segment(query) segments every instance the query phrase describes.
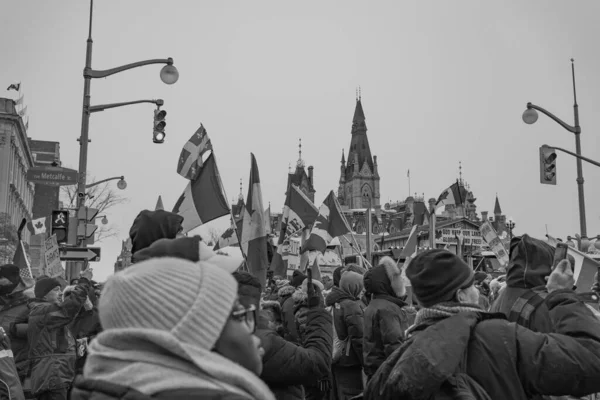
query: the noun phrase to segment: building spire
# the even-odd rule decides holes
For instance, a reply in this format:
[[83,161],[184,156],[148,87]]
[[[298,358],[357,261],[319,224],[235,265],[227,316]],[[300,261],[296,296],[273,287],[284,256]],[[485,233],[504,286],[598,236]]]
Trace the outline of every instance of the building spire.
[[302,147],[301,138],[299,138],[299,157],[297,162],[297,166],[298,168],[302,168],[305,166],[304,162],[302,158]]
[[240,190],[238,198],[238,200],[242,200],[242,202],[244,198],[243,195],[243,185],[242,181],[243,182],[242,178],[240,178]]
[[341,163],[344,164],[345,164],[345,151],[346,150],[342,149],[342,156]]
[[500,206],[498,196],[496,192],[496,197],[494,211],[494,215],[500,216],[501,215],[502,215],[501,207]]
[[459,161],[459,181],[460,185],[463,185],[462,172],[462,163],[463,162]]

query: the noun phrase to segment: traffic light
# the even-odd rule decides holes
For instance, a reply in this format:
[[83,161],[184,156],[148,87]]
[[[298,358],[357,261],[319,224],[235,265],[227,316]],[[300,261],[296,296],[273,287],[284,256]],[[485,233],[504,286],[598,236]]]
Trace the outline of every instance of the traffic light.
[[69,226],[69,212],[66,210],[53,210],[52,213],[52,219],[51,223],[52,233],[56,235],[57,243],[59,244],[68,242],[69,234],[68,236]]
[[163,143],[166,135],[164,131],[166,124],[165,119],[167,112],[163,110],[158,109],[154,111],[154,123],[153,138],[153,142],[159,144]]
[[540,182],[543,184],[556,185],[556,161],[557,157],[556,150],[550,147],[542,146],[540,149]]

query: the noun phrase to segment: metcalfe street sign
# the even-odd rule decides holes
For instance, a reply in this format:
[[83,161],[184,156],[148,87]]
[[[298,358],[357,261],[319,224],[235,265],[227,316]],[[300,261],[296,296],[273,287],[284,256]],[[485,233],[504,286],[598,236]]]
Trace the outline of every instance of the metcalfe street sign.
[[76,170],[59,167],[33,167],[28,170],[27,175],[27,179],[29,182],[52,186],[63,186],[76,185],[78,181],[78,173]]
[[79,248],[73,247],[60,248],[60,259],[64,261],[83,261],[96,262],[100,261],[101,255],[101,249],[97,247],[81,247]]

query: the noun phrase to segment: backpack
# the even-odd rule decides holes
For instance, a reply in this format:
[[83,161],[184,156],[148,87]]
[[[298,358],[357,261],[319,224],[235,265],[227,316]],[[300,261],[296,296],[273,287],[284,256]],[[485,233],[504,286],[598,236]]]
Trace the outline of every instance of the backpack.
[[531,321],[530,319],[532,314],[545,300],[548,295],[546,291],[540,288],[541,289],[531,289],[522,294],[514,303],[508,314],[508,320],[531,330]]

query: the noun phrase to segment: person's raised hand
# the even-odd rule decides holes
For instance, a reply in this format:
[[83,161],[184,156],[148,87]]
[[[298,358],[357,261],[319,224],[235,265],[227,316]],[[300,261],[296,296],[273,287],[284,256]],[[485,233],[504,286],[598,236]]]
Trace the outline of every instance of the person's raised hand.
[[564,289],[572,289],[575,283],[573,272],[571,265],[569,261],[565,259],[559,262],[547,279],[546,287],[549,293],[551,293],[554,291]]

